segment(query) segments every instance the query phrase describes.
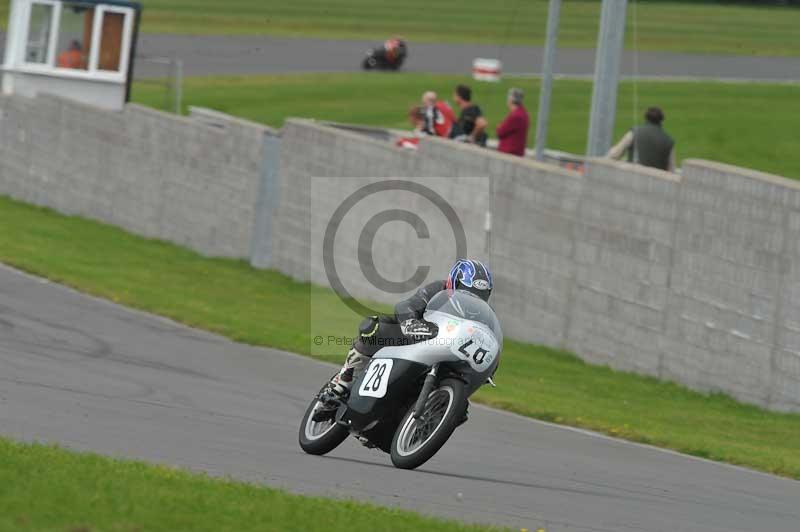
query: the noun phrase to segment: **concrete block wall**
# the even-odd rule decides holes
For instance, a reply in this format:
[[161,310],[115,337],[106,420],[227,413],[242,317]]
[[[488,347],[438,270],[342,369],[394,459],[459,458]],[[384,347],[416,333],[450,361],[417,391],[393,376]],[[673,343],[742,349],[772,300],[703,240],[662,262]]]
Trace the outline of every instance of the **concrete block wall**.
[[575,269],[571,293],[566,347],[591,362],[655,376],[660,374],[661,355],[659,342],[664,332],[676,213],[678,206],[679,179],[668,173],[623,163],[595,160],[588,164],[578,209],[577,222],[574,233],[572,261]]
[[491,260],[496,286],[493,303],[503,320],[504,331],[510,337],[563,348],[568,325],[569,297],[575,273],[572,236],[577,222],[577,210],[583,179],[579,174],[502,154],[491,154],[490,170],[494,185]]
[[787,411],[800,411],[800,188],[796,182],[782,183],[790,191],[784,201],[784,241],[781,266],[781,286],[779,290],[776,309],[777,321],[771,361],[772,375],[769,388],[770,394],[768,404],[770,408]]
[[136,105],[128,105],[122,113],[107,111],[50,96],[42,96],[32,99],[16,96],[2,96],[0,100],[0,193],[70,214],[77,214],[121,226],[137,234],[169,240],[209,255],[241,257],[249,255],[255,204],[262,168],[264,134],[275,133],[262,126],[231,120],[221,128]]
[[[438,195],[448,205],[454,206],[463,227],[469,249],[479,250],[479,256],[485,248],[484,219],[490,204],[489,180],[477,174],[454,177],[452,168],[428,168],[434,174],[422,169],[420,153],[400,150],[388,143],[365,137],[355,132],[337,129],[304,120],[288,120],[282,131],[280,202],[274,214],[273,266],[298,279],[326,285],[328,281],[323,262],[322,245],[325,232],[335,211],[351,194],[368,185],[394,180],[418,184]],[[358,202],[341,221],[334,246],[334,262],[342,283],[354,296],[383,302],[387,300],[386,292],[365,282],[357,259],[361,244],[359,237],[364,225],[376,214],[394,208],[416,213],[427,224],[429,238],[421,238],[405,223],[390,223],[382,226],[371,250],[366,250],[375,260],[376,270],[385,278],[394,280],[409,279],[420,265],[430,265],[429,281],[439,278],[449,267],[456,252],[455,241],[446,219],[433,203],[413,191],[394,190],[377,192]],[[411,293],[411,289],[391,296],[395,300]],[[420,263],[419,256],[425,257],[425,264]]]
[[800,408],[800,374],[798,367],[800,348],[793,335],[797,328],[797,301],[792,293],[796,277],[798,227],[790,225],[800,206],[800,188],[796,182],[774,176],[704,161],[686,161],[684,165],[684,177],[680,195],[680,206],[676,226],[675,248],[662,376],[705,390],[724,391],[744,401],[782,410]]

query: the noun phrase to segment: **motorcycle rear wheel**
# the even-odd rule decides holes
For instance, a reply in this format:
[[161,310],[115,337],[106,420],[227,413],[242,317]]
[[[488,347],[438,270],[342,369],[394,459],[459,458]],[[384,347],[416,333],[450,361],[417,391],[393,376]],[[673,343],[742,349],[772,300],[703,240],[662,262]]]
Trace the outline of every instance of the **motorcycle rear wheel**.
[[467,400],[463,381],[449,378],[441,381],[428,396],[423,416],[419,419],[414,419],[414,405],[411,406],[398,427],[393,438],[390,451],[391,459],[395,466],[402,469],[413,469],[423,464],[433,457],[447,441],[461,420],[466,408]]
[[341,425],[337,424],[333,418],[320,422],[315,422],[312,418],[314,414],[323,404],[315,397],[307,409],[300,426],[299,431],[299,445],[306,453],[314,455],[323,455],[328,453],[340,445],[349,435],[349,431]]

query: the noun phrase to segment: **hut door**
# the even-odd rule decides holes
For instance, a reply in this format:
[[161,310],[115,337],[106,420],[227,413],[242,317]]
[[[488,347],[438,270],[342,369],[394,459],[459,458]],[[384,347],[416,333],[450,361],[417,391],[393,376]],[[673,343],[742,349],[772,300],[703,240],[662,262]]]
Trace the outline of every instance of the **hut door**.
[[101,28],[101,39],[98,69],[108,71],[119,71],[122,47],[125,16],[123,13],[108,12],[103,13],[103,18]]

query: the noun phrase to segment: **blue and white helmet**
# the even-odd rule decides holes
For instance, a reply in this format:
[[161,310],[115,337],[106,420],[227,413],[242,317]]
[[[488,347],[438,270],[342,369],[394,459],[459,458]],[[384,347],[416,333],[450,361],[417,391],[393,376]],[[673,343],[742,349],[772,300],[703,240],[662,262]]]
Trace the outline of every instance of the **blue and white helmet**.
[[452,268],[447,281],[447,290],[454,290],[459,289],[468,291],[478,296],[485,301],[488,301],[493,287],[493,280],[491,272],[487,266],[481,262],[476,260],[459,259]]

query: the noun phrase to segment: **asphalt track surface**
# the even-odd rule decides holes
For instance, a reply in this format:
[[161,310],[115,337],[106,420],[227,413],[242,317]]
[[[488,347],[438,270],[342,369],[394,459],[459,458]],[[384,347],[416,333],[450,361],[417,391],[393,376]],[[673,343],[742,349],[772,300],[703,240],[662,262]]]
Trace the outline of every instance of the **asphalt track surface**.
[[[135,77],[141,79],[166,76],[169,66],[153,59],[176,58],[183,60],[184,76],[241,75],[314,72],[358,72],[366,50],[380,43],[375,41],[284,38],[261,36],[200,36],[161,34],[141,34],[138,43]],[[705,79],[731,81],[800,82],[800,57],[765,57],[712,54],[693,54],[662,52],[639,52],[636,62],[632,51],[625,51],[621,67],[621,75],[628,78],[647,79]],[[409,72],[463,74],[470,72],[473,59],[479,57],[502,59],[504,71],[509,74],[534,75],[541,73],[544,48],[528,46],[504,46],[480,44],[436,44],[411,42],[409,56],[403,70]],[[561,77],[590,78],[594,72],[595,50],[563,48],[558,51],[556,73]],[[0,31],[0,56],[5,44],[5,34]]]
[[[142,34],[139,40],[138,55],[146,57],[177,57],[183,61],[185,76],[201,76],[219,74],[243,74],[309,72],[343,72],[358,71],[366,50],[379,43],[371,41],[278,38],[261,36],[189,36],[158,34]],[[634,53],[625,51],[622,64],[622,76],[642,78],[678,78],[716,79],[733,81],[752,80],[783,82],[800,80],[800,58],[642,52],[638,53],[638,68],[634,67]],[[460,74],[471,72],[472,59],[479,57],[501,58],[506,73],[533,74],[541,72],[543,49],[538,47],[461,44],[424,44],[411,42],[404,71]],[[594,72],[595,51],[591,49],[559,49],[556,72],[565,77],[591,77]],[[138,60],[136,70],[137,78],[164,76],[166,67],[144,60]]]
[[[697,459],[478,407],[438,455],[416,472],[392,469],[388,456],[350,440],[326,457],[305,456],[296,443],[298,423],[307,403],[333,368],[328,365],[288,353],[246,346],[154,316],[130,310],[0,266],[0,434],[18,439],[57,442],[71,448],[174,465],[307,493],[354,498],[462,520],[553,531],[797,532],[800,521],[800,482]],[[497,381],[503,387],[502,370]]]

